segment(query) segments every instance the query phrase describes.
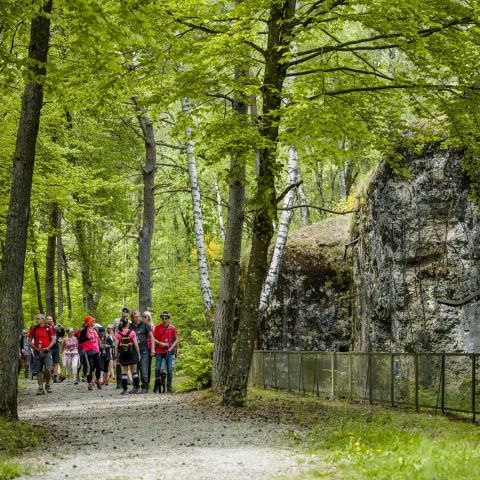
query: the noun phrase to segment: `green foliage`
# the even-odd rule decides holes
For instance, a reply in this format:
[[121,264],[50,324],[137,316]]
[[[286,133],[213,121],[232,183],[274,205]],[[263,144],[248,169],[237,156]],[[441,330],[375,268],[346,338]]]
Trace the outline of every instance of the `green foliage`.
[[191,331],[191,339],[188,343],[182,344],[180,360],[178,366],[178,374],[183,375],[187,377],[186,381],[181,385],[180,390],[184,391],[199,390],[207,388],[211,386],[212,378],[212,367],[213,345],[207,333],[198,331]]
[[255,390],[251,398],[251,408],[267,408],[266,405],[273,405],[276,410],[287,412],[290,419],[307,427],[306,432],[301,430],[290,433],[291,439],[296,446],[322,459],[322,464],[312,470],[305,478],[330,478],[364,480],[471,480],[480,477],[480,451],[478,447],[478,427],[464,421],[426,414],[417,414],[411,411],[394,410],[360,405],[350,405],[346,403],[322,401],[314,398],[294,397],[287,394]]

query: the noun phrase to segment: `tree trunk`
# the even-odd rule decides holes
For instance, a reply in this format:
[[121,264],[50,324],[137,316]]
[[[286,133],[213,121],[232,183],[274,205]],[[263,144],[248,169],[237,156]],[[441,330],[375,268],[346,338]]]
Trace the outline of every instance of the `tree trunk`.
[[252,243],[249,260],[246,285],[240,308],[240,323],[227,384],[223,397],[223,404],[228,405],[242,405],[246,396],[248,377],[258,329],[258,311],[261,293],[268,269],[268,250],[273,234],[273,220],[276,214],[275,165],[283,85],[286,77],[287,67],[284,56],[288,51],[291,40],[292,26],[291,20],[295,13],[295,0],[282,0],[271,4],[268,25],[268,38],[265,56],[266,62],[262,90],[263,115],[259,124],[259,133],[266,140],[265,145],[260,151],[259,162],[259,174],[257,178],[257,189],[254,202],[255,208],[252,229]]
[[97,306],[93,290],[93,284],[91,274],[91,270],[89,248],[87,243],[85,230],[86,228],[85,222],[81,220],[77,220],[75,223],[74,228],[78,248],[80,264],[81,264],[82,284],[83,304],[85,311],[90,314],[95,314],[96,306]]
[[[214,328],[214,345],[212,383],[214,388],[220,388],[226,386],[232,350],[240,274],[241,247],[243,230],[245,202],[245,172],[247,151],[240,150],[231,156],[230,160],[229,183],[229,205],[220,279],[219,293]],[[233,108],[240,118],[240,122],[247,123],[248,105],[240,98],[233,103]],[[239,69],[235,70],[235,80],[239,80],[246,75]]]
[[51,12],[52,0],[48,0],[43,4],[43,13],[32,20],[30,33],[29,56],[30,81],[26,85],[24,90],[15,150],[9,208],[7,218],[4,259],[0,277],[0,330],[0,401],[0,417],[17,419],[17,392],[18,346],[19,338],[22,327],[22,292],[32,183],[36,145],[43,99],[43,84],[38,82],[46,73],[44,65],[47,60],[50,32],[50,22],[48,14]]
[[60,324],[63,317],[63,307],[64,303],[63,296],[63,253],[62,230],[62,215],[60,209],[57,209],[58,218],[57,221],[57,238],[56,236],[57,244],[57,319]]
[[49,233],[47,241],[45,272],[45,282],[46,316],[51,315],[55,320],[55,269],[56,239],[58,232],[58,205],[53,204],[51,209],[49,221]]
[[68,315],[69,320],[71,320],[72,316],[72,304],[71,300],[70,281],[70,277],[68,267],[67,258],[62,243],[62,262],[64,270],[65,280],[65,287],[67,303]]
[[[189,176],[191,189],[195,239],[196,243],[198,269],[200,281],[200,285],[203,301],[205,317],[208,325],[210,323],[213,303],[210,285],[203,225],[200,188],[197,171],[196,161],[194,153],[194,143],[191,139],[192,131],[191,127],[187,127],[186,132],[186,151],[187,155]],[[182,109],[188,118],[190,115],[190,108],[188,98],[182,99]]]
[[145,163],[142,168],[143,178],[143,207],[142,224],[139,235],[138,250],[138,275],[139,297],[139,307],[141,312],[151,309],[153,304],[151,290],[152,286],[151,273],[151,249],[155,220],[155,200],[154,196],[156,161],[156,145],[155,141],[153,123],[143,110],[139,108],[138,101],[134,96],[133,101],[136,111],[139,124],[143,134],[145,149]]
[[[259,314],[262,315],[268,306],[272,293],[277,283],[281,264],[288,236],[289,229],[292,217],[294,212],[292,208],[294,206],[296,194],[294,189],[288,191],[283,202],[283,208],[276,241],[269,269],[263,288],[259,305]],[[292,145],[289,149],[288,171],[287,180],[287,185],[295,184],[298,180],[298,156],[295,148]]]
[[38,263],[36,248],[37,246],[35,234],[33,228],[30,228],[30,234],[32,247],[33,259],[33,267],[37,298],[38,308],[38,312],[43,314],[44,311],[41,286],[39,270]]
[[[297,188],[298,199],[300,206],[301,204],[300,212],[303,226],[306,226],[310,224],[310,215],[308,206],[308,201],[305,192],[304,185],[302,182]],[[297,181],[301,181],[301,177],[300,170],[297,164]],[[298,158],[298,153],[297,156]]]
[[222,198],[220,190],[217,179],[215,179],[215,187],[217,203],[217,211],[220,233],[223,242],[225,242],[225,230],[223,217],[223,213]]

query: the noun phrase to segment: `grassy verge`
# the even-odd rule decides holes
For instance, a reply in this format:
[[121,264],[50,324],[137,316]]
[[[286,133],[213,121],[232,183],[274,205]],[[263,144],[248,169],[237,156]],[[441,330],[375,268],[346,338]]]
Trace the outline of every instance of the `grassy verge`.
[[27,473],[26,469],[15,462],[15,456],[39,444],[38,430],[35,430],[31,425],[21,422],[13,422],[0,419],[0,480],[6,480],[11,479]]
[[246,409],[272,416],[279,421],[292,421],[300,427],[291,432],[291,441],[298,448],[318,456],[323,463],[308,474],[306,478],[370,480],[471,480],[480,478],[480,427],[461,420],[397,409],[387,409],[370,405],[325,401],[310,397],[302,397],[276,392],[254,389],[251,393]]

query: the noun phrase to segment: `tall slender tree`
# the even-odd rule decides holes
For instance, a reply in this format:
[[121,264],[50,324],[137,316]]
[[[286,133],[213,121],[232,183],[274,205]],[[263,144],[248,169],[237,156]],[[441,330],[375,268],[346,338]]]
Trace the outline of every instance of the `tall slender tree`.
[[0,276],[0,333],[0,405],[0,417],[18,418],[17,405],[17,370],[18,340],[22,326],[22,293],[30,204],[36,145],[43,100],[43,82],[45,75],[50,36],[50,15],[52,8],[52,0],[42,1],[38,15],[34,17],[31,23],[28,59],[29,80],[24,89],[22,100],[22,108],[18,128],[14,159],[12,182],[5,240],[4,259]]
[[141,220],[141,226],[139,234],[138,249],[138,272],[139,294],[139,307],[141,311],[147,310],[152,308],[152,303],[151,254],[151,248],[155,222],[155,200],[154,191],[155,187],[156,157],[156,146],[153,122],[151,121],[144,108],[140,106],[137,98],[133,97],[132,99],[136,112],[139,125],[142,132],[145,148],[145,162],[142,167],[143,187],[143,212]]

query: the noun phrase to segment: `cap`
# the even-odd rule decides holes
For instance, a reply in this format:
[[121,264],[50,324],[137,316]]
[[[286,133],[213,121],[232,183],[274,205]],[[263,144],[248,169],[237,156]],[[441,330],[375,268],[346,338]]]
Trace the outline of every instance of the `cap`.
[[89,326],[89,325],[93,325],[95,322],[95,318],[89,315],[84,318],[84,325]]
[[166,318],[170,318],[170,314],[166,311],[163,311],[160,315],[161,318],[166,317]]
[[129,309],[127,307],[123,307],[122,309],[122,313],[130,313]]

